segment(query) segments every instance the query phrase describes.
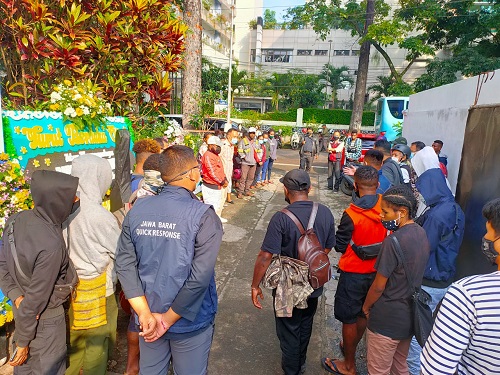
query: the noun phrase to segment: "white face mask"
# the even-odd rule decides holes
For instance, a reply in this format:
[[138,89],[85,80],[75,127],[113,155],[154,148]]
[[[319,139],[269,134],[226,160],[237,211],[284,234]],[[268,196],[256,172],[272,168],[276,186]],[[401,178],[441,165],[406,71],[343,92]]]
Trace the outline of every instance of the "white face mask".
[[392,156],[392,160],[393,160],[397,163],[401,162],[400,161],[398,157],[394,156]]

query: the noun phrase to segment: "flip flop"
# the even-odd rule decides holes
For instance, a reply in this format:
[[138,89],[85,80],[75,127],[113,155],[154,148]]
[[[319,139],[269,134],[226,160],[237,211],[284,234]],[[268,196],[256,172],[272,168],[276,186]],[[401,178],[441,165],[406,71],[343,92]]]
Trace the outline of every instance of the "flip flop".
[[327,357],[323,357],[321,361],[322,367],[328,372],[334,374],[341,375],[345,375],[339,371],[334,361],[336,360],[334,359],[330,359],[330,363],[334,368],[333,370],[326,362]]

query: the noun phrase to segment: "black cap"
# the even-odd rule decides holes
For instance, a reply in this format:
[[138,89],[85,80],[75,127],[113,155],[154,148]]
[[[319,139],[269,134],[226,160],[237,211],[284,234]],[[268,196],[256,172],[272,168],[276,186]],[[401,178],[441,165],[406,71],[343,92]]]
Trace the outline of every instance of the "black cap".
[[306,171],[299,169],[294,169],[290,171],[278,181],[282,182],[288,190],[303,191],[309,189],[311,185],[310,176]]

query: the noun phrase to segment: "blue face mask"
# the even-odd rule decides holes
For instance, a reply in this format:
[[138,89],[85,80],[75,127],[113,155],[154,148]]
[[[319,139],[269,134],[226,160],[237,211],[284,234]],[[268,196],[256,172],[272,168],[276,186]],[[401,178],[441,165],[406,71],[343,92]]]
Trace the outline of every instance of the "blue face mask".
[[267,143],[268,141],[268,139],[266,137],[264,140],[264,143]]
[[237,138],[233,138],[231,141],[232,144],[234,145],[238,144],[238,139]]
[[259,144],[263,144],[264,142],[264,140],[259,140]]

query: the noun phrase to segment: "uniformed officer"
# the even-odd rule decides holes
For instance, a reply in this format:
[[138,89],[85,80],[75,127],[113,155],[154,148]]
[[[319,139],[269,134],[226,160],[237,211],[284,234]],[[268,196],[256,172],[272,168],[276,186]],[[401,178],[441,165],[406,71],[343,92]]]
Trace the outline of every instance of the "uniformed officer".
[[208,357],[212,341],[215,315],[217,310],[217,297],[214,274],[214,268],[222,239],[223,230],[221,222],[212,207],[201,202],[192,194],[200,178],[198,163],[189,147],[174,145],[163,151],[160,170],[165,185],[158,195],[138,200],[124,220],[116,258],[116,270],[125,294],[138,316],[138,324],[142,328],[140,343],[140,373],[147,375],[166,374],[171,360],[177,375],[201,375],[207,373]]

